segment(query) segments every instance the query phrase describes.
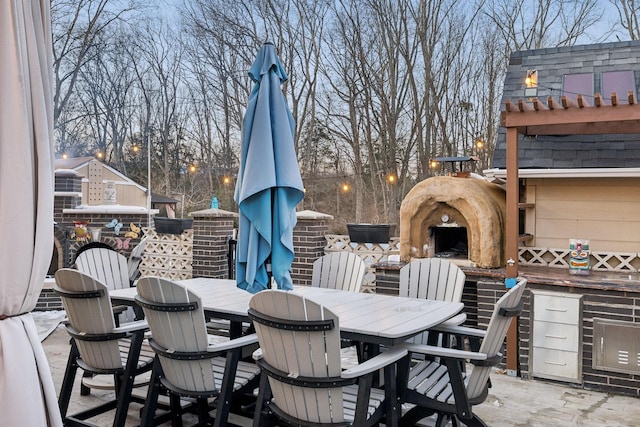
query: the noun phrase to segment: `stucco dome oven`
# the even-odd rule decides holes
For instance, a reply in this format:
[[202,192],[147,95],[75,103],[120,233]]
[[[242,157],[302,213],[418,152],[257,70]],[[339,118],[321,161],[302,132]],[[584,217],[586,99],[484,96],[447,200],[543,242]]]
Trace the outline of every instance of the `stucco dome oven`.
[[402,203],[400,211],[400,255],[402,260],[407,262],[414,258],[432,257],[436,256],[468,260],[469,264],[482,268],[496,268],[504,265],[505,243],[504,229],[505,225],[505,190],[500,186],[476,177],[464,178],[449,176],[440,176],[427,179],[419,183],[407,194]]

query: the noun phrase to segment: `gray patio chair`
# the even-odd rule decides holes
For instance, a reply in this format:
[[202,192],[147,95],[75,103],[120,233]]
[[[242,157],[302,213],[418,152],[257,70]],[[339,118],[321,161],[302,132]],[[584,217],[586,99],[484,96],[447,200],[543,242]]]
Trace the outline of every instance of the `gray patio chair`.
[[312,286],[327,288],[347,290],[359,293],[362,282],[367,270],[366,262],[358,255],[352,252],[345,252],[333,252],[325,255],[314,261],[312,275]]
[[[454,302],[461,302],[466,277],[465,273],[456,265],[448,260],[440,258],[423,258],[413,260],[401,268],[399,282],[399,296]],[[426,332],[411,339],[410,342],[425,344],[429,343],[433,344],[437,343],[443,344],[443,335]],[[466,315],[462,313],[447,321],[451,324],[462,324],[466,319]]]
[[[468,351],[425,345],[407,343],[403,345],[411,354],[420,354],[428,357],[412,366],[408,371],[407,380],[401,396],[402,403],[416,405],[404,414],[400,425],[415,426],[419,420],[437,413],[436,427],[444,427],[451,419],[455,424],[461,423],[471,427],[486,427],[485,423],[472,411],[472,407],[483,402],[488,395],[489,379],[492,368],[502,361],[501,349],[511,321],[522,309],[522,297],[526,284],[526,280],[520,280],[517,285],[504,294],[496,303],[486,332],[471,328],[459,326],[444,326],[438,329],[450,333],[483,338],[479,352]],[[462,366],[469,359],[473,367],[469,372],[465,372]]]
[[[79,271],[92,277],[104,284],[108,290],[112,290],[126,288],[130,287],[128,259],[125,256],[109,248],[101,247],[91,247],[78,254],[75,262],[75,266]],[[83,375],[80,391],[82,395],[89,395],[92,389],[112,390],[114,386],[111,378],[104,378],[104,376],[95,376],[85,371]],[[120,323],[132,322],[138,317],[132,307],[122,306],[113,306],[116,326],[120,326]]]
[[[97,247],[85,250],[77,256],[75,263],[76,268],[80,271],[98,280],[107,286],[109,290],[121,289],[130,287],[128,259],[125,256],[111,249]],[[118,315],[116,322],[126,322],[135,320],[136,316],[132,308],[120,306],[113,308]]]
[[[66,328],[71,337],[71,347],[58,402],[65,424],[94,426],[86,420],[104,412],[116,409],[113,426],[124,426],[128,408],[130,401],[145,402],[132,396],[135,377],[151,370],[154,353],[144,341],[144,333],[148,330],[146,322],[142,321],[128,323],[123,326],[116,327],[108,292],[106,285],[92,277],[77,270],[65,268],[57,271],[55,275],[56,285],[54,289],[61,298],[68,317]],[[112,376],[115,387],[115,397],[111,400],[73,415],[66,415],[78,367],[89,374],[106,374]]]
[[140,277],[140,273],[139,267],[143,257],[144,251],[147,245],[147,238],[145,235],[136,246],[132,250],[127,260],[128,272],[128,277],[131,284]]
[[[339,252],[333,252],[320,257],[314,261],[312,275],[312,286],[324,288],[339,289],[355,292],[359,292],[365,275],[367,271],[367,265],[363,258],[352,252],[341,251]],[[341,347],[344,348],[355,346],[359,361],[363,359],[363,354],[364,348],[362,344],[354,342],[350,340],[341,340]]]
[[[407,355],[405,349],[392,349],[348,370],[342,370],[341,362],[339,320],[335,314],[326,308],[292,291],[266,290],[254,295],[250,302],[249,316],[253,321],[260,342],[261,354],[257,361],[262,371],[253,427],[269,425],[310,426],[368,426],[378,424],[384,416],[387,427],[396,425],[400,408],[396,397],[397,385],[397,362]],[[384,369],[385,389],[372,387],[374,376],[380,369]]]
[[173,419],[179,424],[183,410],[179,397],[191,398],[196,401],[199,425],[208,425],[210,409],[208,399],[215,398],[215,426],[226,425],[232,402],[244,394],[252,392],[258,385],[259,368],[253,363],[240,360],[244,353],[249,354],[257,348],[257,336],[253,334],[223,342],[214,340],[207,333],[203,308],[200,297],[180,284],[158,277],[143,277],[138,281],[136,302],[142,307],[152,335],[148,342],[157,355],[144,410],[142,426],[155,425],[155,414],[159,392],[163,389],[169,394]]

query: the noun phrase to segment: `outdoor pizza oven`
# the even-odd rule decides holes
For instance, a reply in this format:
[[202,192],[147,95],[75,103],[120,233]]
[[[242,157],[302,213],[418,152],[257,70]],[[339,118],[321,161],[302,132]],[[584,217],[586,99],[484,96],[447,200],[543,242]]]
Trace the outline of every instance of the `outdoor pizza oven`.
[[504,233],[505,219],[505,192],[502,187],[479,178],[471,177],[438,176],[427,179],[417,184],[407,195],[402,203],[400,213],[400,254],[402,261],[409,262],[412,258],[441,257],[463,260],[472,265],[483,268],[496,268],[504,265],[505,241]]

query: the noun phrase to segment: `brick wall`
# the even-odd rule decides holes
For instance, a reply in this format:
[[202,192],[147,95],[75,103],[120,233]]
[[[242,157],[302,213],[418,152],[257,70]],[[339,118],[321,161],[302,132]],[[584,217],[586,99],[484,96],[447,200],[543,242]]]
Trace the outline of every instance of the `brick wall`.
[[64,308],[61,300],[59,296],[51,289],[42,289],[35,308],[34,307],[34,311],[64,310]]
[[203,211],[193,212],[189,215],[194,218],[193,227],[193,277],[207,277],[225,279],[229,277],[228,262],[228,242],[232,235],[234,227],[234,223],[239,215],[235,213],[217,209],[208,209]]
[[326,243],[325,235],[328,230],[327,221],[333,219],[332,216],[315,212],[307,211],[298,213],[297,224],[294,230],[293,237],[295,256],[292,266],[292,279],[295,284],[310,286],[314,261],[324,254],[324,250]]

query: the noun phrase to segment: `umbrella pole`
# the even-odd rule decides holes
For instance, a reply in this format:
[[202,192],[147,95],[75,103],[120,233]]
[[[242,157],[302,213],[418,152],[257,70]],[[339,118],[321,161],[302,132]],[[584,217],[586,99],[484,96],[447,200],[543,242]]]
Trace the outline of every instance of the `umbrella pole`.
[[266,268],[268,280],[267,283],[267,287],[268,289],[272,289],[272,266],[271,257],[269,256],[266,261]]

